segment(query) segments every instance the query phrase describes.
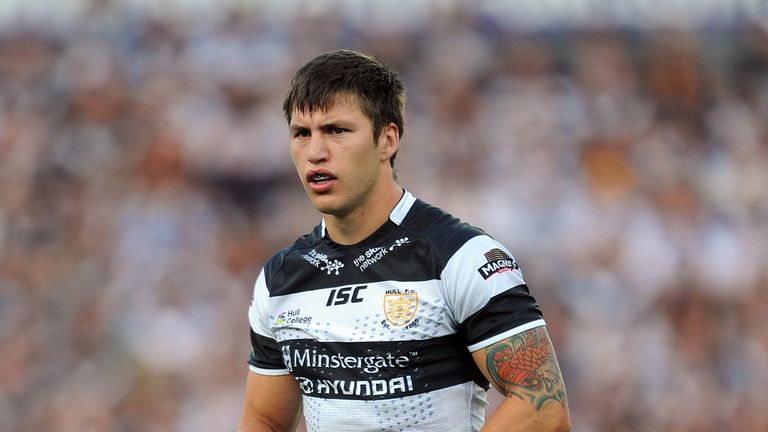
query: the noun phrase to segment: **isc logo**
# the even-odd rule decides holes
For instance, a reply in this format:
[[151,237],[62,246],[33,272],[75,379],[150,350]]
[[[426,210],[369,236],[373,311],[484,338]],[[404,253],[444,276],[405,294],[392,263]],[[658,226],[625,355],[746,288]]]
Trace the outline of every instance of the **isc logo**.
[[346,287],[335,289],[331,291],[327,301],[326,306],[332,306],[341,305],[349,303],[359,303],[363,301],[361,297],[361,291],[367,288],[367,286],[363,285],[362,286],[352,287]]

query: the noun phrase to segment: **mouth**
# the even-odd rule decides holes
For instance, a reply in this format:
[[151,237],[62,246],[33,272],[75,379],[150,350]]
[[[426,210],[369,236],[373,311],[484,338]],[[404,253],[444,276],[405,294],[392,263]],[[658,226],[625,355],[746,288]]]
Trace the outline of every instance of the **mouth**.
[[332,181],[338,178],[328,171],[324,170],[313,170],[307,173],[306,178],[307,182],[311,185],[320,186],[328,184]]

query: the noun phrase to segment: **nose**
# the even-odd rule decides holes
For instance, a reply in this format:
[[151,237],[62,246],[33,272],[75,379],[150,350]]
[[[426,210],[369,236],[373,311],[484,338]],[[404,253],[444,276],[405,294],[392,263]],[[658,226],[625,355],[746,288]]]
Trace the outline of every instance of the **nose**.
[[307,149],[307,158],[309,162],[316,164],[327,160],[329,156],[329,151],[327,143],[322,133],[313,133],[309,141]]

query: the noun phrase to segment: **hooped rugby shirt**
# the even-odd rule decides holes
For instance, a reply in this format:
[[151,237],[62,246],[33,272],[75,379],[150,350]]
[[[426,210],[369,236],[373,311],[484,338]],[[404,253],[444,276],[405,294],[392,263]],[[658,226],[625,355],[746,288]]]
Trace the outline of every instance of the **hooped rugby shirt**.
[[267,261],[257,280],[249,313],[253,351],[248,363],[252,372],[268,375],[293,374],[302,390],[305,422],[310,431],[384,430],[461,431],[477,430],[482,426],[489,384],[475,364],[470,353],[528,329],[544,325],[540,310],[525,284],[522,273],[507,249],[482,231],[405,192],[386,223],[364,241],[354,245],[338,245],[326,236],[324,222]]

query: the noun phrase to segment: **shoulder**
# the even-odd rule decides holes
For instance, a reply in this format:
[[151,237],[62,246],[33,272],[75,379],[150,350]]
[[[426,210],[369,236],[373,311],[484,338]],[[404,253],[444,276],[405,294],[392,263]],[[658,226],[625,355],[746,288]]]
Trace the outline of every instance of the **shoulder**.
[[446,263],[450,258],[470,240],[479,236],[488,236],[483,230],[464,222],[442,209],[417,199],[412,208],[403,222],[403,226],[411,233],[428,241],[439,256],[442,263]]
[[270,257],[264,265],[264,274],[267,285],[270,285],[271,279],[280,272],[284,270],[285,266],[289,262],[289,258],[297,254],[302,254],[322,239],[322,234],[323,230],[321,225],[317,225],[312,231],[299,237],[290,245],[282,249]]

